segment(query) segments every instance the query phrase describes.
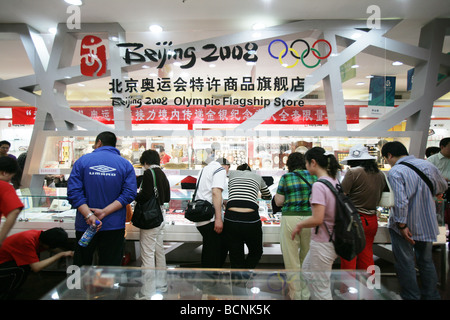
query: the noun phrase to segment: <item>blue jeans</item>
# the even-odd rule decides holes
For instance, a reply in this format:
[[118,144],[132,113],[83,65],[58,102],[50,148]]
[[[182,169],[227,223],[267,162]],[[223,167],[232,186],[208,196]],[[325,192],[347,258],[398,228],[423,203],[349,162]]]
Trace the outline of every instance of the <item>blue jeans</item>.
[[[437,288],[437,273],[432,258],[432,242],[415,241],[414,245],[411,244],[394,230],[389,229],[392,245],[393,253],[396,261],[395,266],[401,289],[400,296],[406,300],[416,300],[420,299],[427,300],[440,300],[441,298]],[[417,263],[421,280],[421,287],[419,287],[415,268]]]

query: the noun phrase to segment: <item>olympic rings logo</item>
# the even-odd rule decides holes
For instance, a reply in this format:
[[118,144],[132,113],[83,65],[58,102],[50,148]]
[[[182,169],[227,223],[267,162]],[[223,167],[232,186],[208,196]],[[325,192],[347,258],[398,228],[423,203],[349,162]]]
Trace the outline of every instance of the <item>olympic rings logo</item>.
[[[313,68],[317,67],[320,63],[320,61],[329,57],[332,51],[331,44],[327,40],[323,39],[319,39],[314,42],[311,48],[308,42],[302,39],[298,39],[292,42],[289,48],[286,42],[280,39],[275,39],[270,43],[268,47],[268,51],[271,57],[278,60],[283,66],[283,58],[287,55],[288,51],[290,52],[293,57],[297,59],[296,62],[291,65],[286,66],[286,68],[292,68],[296,66],[301,59],[303,65],[308,68]],[[271,51],[271,46],[276,42],[280,42],[284,45],[285,49],[282,50],[278,56],[273,55]],[[320,55],[319,51],[315,47],[319,42],[323,42],[327,44],[329,48],[328,54],[322,57]],[[313,65],[309,65],[303,60],[311,53],[318,59],[317,63]],[[298,52],[293,47],[297,42],[301,42],[305,44],[306,48],[300,56]]]

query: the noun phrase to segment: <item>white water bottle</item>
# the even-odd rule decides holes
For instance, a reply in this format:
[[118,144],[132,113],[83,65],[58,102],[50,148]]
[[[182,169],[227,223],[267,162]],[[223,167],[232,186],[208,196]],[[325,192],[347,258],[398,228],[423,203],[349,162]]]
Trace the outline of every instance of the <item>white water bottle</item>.
[[95,226],[91,225],[89,227],[85,232],[78,242],[79,245],[83,247],[86,247],[92,239],[96,233],[97,231],[97,227],[100,223],[97,219],[95,222]]

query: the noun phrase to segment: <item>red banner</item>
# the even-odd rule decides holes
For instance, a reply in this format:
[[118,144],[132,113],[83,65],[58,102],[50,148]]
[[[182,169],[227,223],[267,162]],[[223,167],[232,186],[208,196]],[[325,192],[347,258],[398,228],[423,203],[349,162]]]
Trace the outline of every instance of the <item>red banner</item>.
[[[195,124],[239,124],[245,121],[251,117],[258,111],[263,108],[255,106],[247,107],[229,105],[227,106],[192,106],[188,107],[184,106],[153,106],[131,107],[132,120],[132,124],[186,124],[190,125]],[[268,119],[262,124],[312,125],[328,125],[328,119],[325,105],[308,105],[301,107],[287,107],[281,108]],[[71,107],[71,109],[100,122],[107,124],[114,124],[114,112],[112,106],[103,106],[99,107]],[[26,124],[34,124],[36,109],[35,107],[12,107],[13,125]],[[359,109],[365,105],[352,105],[346,106],[347,124],[355,124],[359,123]]]
[[36,110],[38,109],[35,107],[12,107],[12,124],[15,125],[33,125],[35,122]]
[[[258,111],[264,107],[248,107],[234,106],[230,105],[228,106],[192,106],[188,107],[182,106],[153,106],[131,107],[132,119],[132,124],[158,123],[177,124],[199,124],[203,123],[218,124],[238,124],[243,122],[254,115]],[[324,125],[328,124],[328,119],[325,105],[308,105],[301,107],[287,107],[281,108],[268,119],[263,122],[263,124],[317,125]],[[363,106],[346,106],[347,123],[359,123],[359,108]]]

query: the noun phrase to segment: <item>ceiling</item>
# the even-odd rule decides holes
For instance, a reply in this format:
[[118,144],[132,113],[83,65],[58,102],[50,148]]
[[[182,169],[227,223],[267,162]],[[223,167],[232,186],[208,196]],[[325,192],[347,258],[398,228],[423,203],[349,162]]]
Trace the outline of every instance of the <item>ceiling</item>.
[[[103,23],[118,22],[126,32],[127,42],[141,42],[147,48],[162,40],[171,40],[175,46],[225,36],[230,36],[251,30],[253,23],[262,22],[268,27],[281,26],[295,21],[317,19],[346,19],[367,20],[371,14],[366,11],[375,1],[371,0],[317,0],[313,1],[239,0],[216,1],[210,0],[166,0],[162,1],[148,0],[118,1],[114,0],[85,0],[80,10],[81,14],[81,23]],[[386,0],[375,2],[379,8],[382,19],[403,19],[387,34],[390,38],[417,46],[421,27],[435,18],[450,18],[450,0]],[[70,14],[66,12],[68,5],[62,0],[0,0],[0,23],[26,23],[42,34],[48,49],[51,50],[54,37],[47,29],[66,22]],[[356,73],[356,77],[343,83],[344,97],[347,100],[367,101],[369,82],[366,76],[376,74],[397,76],[397,92],[406,92],[406,73],[412,66],[404,65],[399,67],[393,66],[391,61],[362,53],[357,55],[356,62],[359,66]],[[203,77],[212,76],[223,79],[232,76],[247,76],[253,71],[256,75],[269,77],[302,75],[306,76],[311,71],[305,68],[280,71],[280,64],[273,61],[259,61],[255,67],[234,63],[218,62],[215,69],[204,63],[189,70],[189,77]],[[35,73],[30,63],[27,59],[18,35],[0,34],[0,79],[10,79]],[[73,83],[67,87],[67,98],[71,104],[88,103],[109,103],[110,97],[108,93],[110,78],[85,82],[83,87]],[[158,72],[154,66],[133,72],[128,76],[141,80]],[[160,24],[164,30],[161,34],[155,35],[150,32],[148,27],[153,24]],[[18,102],[10,97],[0,98],[0,105],[11,105]],[[446,36],[443,52],[450,52],[450,36]],[[184,70],[173,66],[174,79],[180,76]],[[313,40],[320,35],[312,33],[304,36]],[[318,86],[317,91],[319,97],[322,88]],[[79,56],[73,59],[75,64],[79,60]],[[260,46],[267,46],[267,41]]]

